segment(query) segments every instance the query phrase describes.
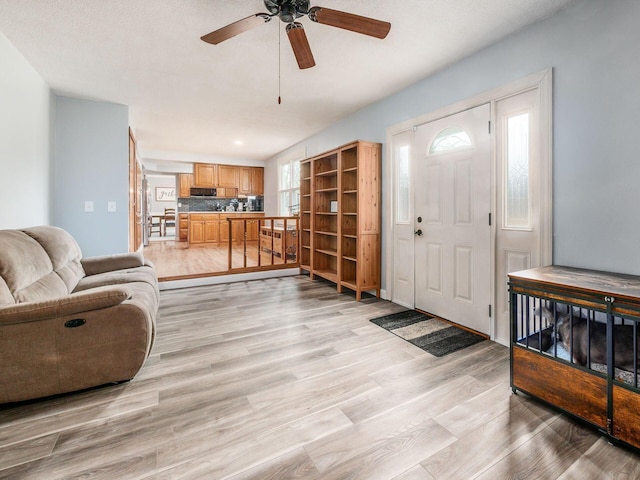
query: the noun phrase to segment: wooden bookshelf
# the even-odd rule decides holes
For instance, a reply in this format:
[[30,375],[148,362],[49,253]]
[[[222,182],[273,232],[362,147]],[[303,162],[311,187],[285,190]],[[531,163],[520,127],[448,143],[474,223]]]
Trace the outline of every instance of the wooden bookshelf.
[[339,292],[345,287],[355,291],[359,301],[363,291],[375,290],[380,296],[381,212],[381,144],[357,141],[308,159],[301,161],[301,268],[309,272],[311,277],[318,276],[336,283]]

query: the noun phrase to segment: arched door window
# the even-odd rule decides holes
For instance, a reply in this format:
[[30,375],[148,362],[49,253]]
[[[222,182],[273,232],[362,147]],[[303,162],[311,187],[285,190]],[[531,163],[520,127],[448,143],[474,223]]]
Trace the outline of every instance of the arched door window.
[[434,154],[471,148],[472,144],[471,140],[467,132],[461,127],[454,126],[443,129],[438,134],[432,142],[429,149],[429,154]]

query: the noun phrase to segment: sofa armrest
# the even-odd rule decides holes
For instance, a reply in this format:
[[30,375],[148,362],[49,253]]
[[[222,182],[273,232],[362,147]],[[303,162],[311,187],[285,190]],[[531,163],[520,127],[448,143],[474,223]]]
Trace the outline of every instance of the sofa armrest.
[[27,302],[0,307],[0,325],[4,325],[37,321],[71,315],[81,314],[88,311],[106,308],[119,304],[131,297],[131,292],[128,288],[121,286],[104,286],[90,289],[45,301]]
[[98,256],[83,258],[81,262],[86,275],[91,275],[125,269],[140,267],[145,265],[145,261],[143,255],[139,253],[124,253],[120,254]]

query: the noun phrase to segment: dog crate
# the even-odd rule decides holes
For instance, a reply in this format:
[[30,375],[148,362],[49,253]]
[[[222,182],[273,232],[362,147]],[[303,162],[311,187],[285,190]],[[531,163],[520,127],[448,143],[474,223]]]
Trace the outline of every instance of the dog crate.
[[640,395],[638,373],[638,337],[640,326],[640,277],[556,266],[549,266],[509,274],[511,325],[511,386],[514,393],[521,391],[594,426],[614,442],[640,449]]

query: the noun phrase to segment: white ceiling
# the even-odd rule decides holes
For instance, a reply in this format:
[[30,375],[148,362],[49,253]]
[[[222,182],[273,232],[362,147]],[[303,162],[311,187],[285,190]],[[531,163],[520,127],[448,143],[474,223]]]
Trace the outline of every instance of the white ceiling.
[[[389,21],[392,25],[388,38],[380,40],[301,19],[316,61],[316,67],[299,71],[284,31],[284,25],[276,19],[215,46],[202,42],[199,37],[237,20],[265,10],[262,0],[0,0],[0,30],[58,94],[129,105],[130,123],[136,135],[140,152],[162,152],[170,160],[174,152],[264,160],[360,109],[403,88],[529,24],[554,13],[576,0],[317,0],[317,5]],[[278,36],[281,34],[281,88],[282,104],[278,106]]]

